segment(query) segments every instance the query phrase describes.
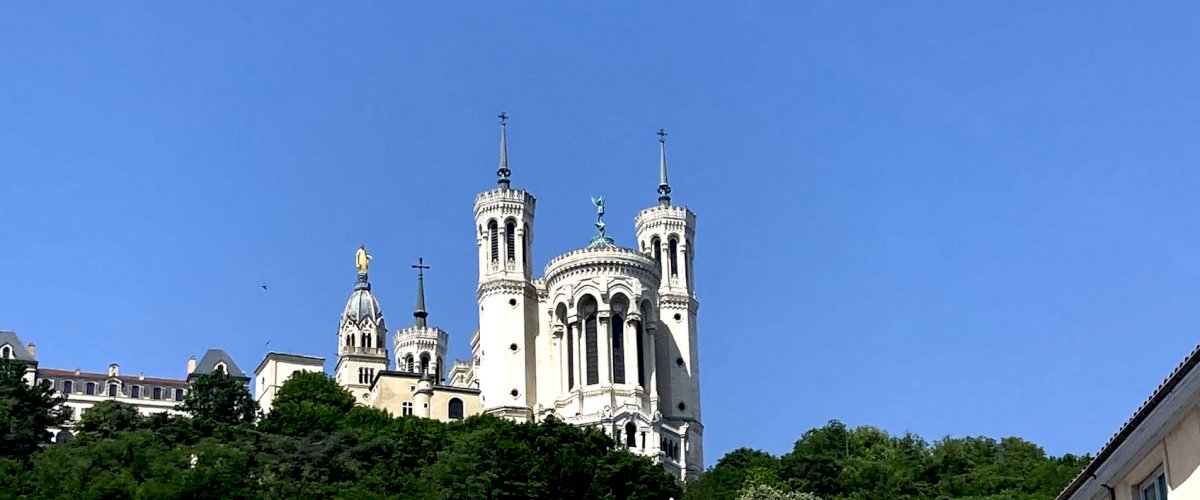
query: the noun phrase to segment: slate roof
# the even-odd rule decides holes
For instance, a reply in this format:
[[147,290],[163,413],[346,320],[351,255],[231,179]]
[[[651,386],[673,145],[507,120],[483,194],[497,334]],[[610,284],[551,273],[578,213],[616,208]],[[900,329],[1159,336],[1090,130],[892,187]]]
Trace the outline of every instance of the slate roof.
[[216,348],[210,348],[204,355],[197,364],[195,371],[188,375],[188,380],[200,375],[212,373],[218,363],[224,363],[226,368],[226,373],[236,378],[249,379],[248,375],[235,363],[230,355],[222,349]]
[[10,330],[0,330],[0,345],[11,345],[15,359],[32,362],[37,360],[29,352],[26,347],[17,336],[15,332]]
[[114,378],[126,383],[149,384],[155,384],[167,386],[182,387],[188,386],[187,380],[151,377],[144,377],[137,375],[123,375],[116,377],[111,377],[107,374],[69,370],[47,369],[37,369],[38,378],[47,378],[59,380],[98,380],[102,381]]
[[1200,345],[1198,345],[1171,373],[1098,452],[1096,456],[1072,481],[1058,496],[1057,500],[1064,500],[1079,490],[1083,485],[1116,450],[1158,406],[1183,380],[1200,362]]

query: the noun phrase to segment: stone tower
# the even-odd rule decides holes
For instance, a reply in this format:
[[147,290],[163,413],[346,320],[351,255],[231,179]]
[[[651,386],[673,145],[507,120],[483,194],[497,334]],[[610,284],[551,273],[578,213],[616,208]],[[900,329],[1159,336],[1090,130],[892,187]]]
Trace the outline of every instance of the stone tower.
[[419,259],[418,264],[412,266],[418,270],[417,295],[413,325],[397,331],[394,337],[394,347],[398,372],[419,373],[430,378],[434,384],[440,384],[445,376],[445,366],[444,362],[448,345],[448,334],[441,329],[427,325],[428,313],[425,308],[423,272],[430,267],[424,264],[423,259]]
[[479,284],[477,290],[479,313],[478,343],[475,352],[480,368],[481,403],[484,411],[523,421],[531,419],[536,395],[535,367],[537,362],[535,341],[537,333],[537,294],[532,282],[532,249],[535,200],[527,191],[511,188],[507,154],[506,124],[508,115],[501,113],[500,162],[497,187],[477,195],[473,204],[479,256]]
[[[372,382],[377,374],[388,369],[388,353],[385,342],[387,329],[378,301],[372,293],[366,270],[366,258],[360,258],[359,271],[355,285],[341,317],[338,335],[338,356],[334,371],[337,382],[350,391],[359,403],[367,403]],[[360,247],[360,255],[365,256],[365,249]]]
[[688,476],[701,472],[703,461],[699,363],[696,319],[698,304],[695,294],[693,267],[696,215],[686,207],[672,205],[668,180],[665,150],[665,131],[659,130],[659,168],[658,205],[640,211],[635,219],[637,238],[642,252],[656,262],[660,268],[661,279],[658,290],[658,318],[654,349],[656,356],[659,408],[664,420],[679,430],[679,443],[666,443],[668,457],[673,455]]

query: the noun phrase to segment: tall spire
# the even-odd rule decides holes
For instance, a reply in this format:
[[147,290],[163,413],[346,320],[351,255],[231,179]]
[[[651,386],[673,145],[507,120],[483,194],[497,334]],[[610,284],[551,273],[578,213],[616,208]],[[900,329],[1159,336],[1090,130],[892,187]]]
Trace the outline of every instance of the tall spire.
[[509,188],[510,184],[510,176],[511,172],[508,167],[506,129],[508,117],[507,112],[503,112],[497,116],[500,120],[501,130],[499,168],[497,172],[498,178],[498,185],[503,188]]
[[425,308],[425,303],[423,281],[423,271],[431,267],[423,264],[423,258],[419,258],[418,263],[412,266],[412,268],[418,269],[417,298],[416,305],[416,309],[413,314],[415,319],[415,325],[420,328],[426,327],[426,319],[428,314]]
[[660,195],[658,199],[661,206],[670,206],[670,195],[671,189],[668,183],[667,164],[665,150],[666,134],[664,130],[660,128],[657,134],[659,138],[660,150],[660,183],[657,190]]

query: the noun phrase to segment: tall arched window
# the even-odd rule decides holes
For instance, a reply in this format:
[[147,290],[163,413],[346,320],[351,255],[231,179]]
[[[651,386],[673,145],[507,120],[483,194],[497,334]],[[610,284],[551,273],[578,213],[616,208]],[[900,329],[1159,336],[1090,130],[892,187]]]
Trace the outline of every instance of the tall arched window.
[[630,422],[625,425],[626,445],[631,448],[636,447],[636,431],[637,433],[636,425],[632,422]]
[[405,357],[405,370],[408,372],[414,372],[414,357],[410,354]]
[[489,239],[490,245],[490,255],[492,262],[498,262],[498,224],[494,219],[488,222]]
[[590,296],[586,296],[581,301],[581,309],[584,316],[584,331],[586,355],[586,385],[599,384],[598,365],[598,344],[597,340],[598,320],[596,314],[597,308],[595,299]]
[[351,335],[353,334],[347,335],[345,343],[347,347],[349,347],[353,346],[353,335]]
[[420,357],[420,373],[424,374],[428,373],[430,362],[430,357],[428,353],[423,353]]
[[660,263],[661,267],[661,241],[657,236],[651,239],[652,253],[654,259],[656,263]]
[[556,308],[555,316],[558,322],[559,326],[563,328],[566,339],[567,377],[567,386],[569,390],[574,388],[574,383],[575,379],[574,374],[574,346],[575,342],[572,334],[573,330],[567,323],[567,309],[565,304],[560,303]]
[[442,371],[442,359],[439,355],[435,363],[434,370],[434,379],[435,385],[440,383]]
[[522,250],[522,265],[528,265],[528,261],[530,252],[530,248],[528,244],[528,240],[530,231],[528,224],[524,224],[520,242]]
[[516,224],[514,220],[511,219],[506,222],[505,230],[506,250],[506,259],[510,262],[515,261],[515,240]]
[[616,314],[612,319],[612,346],[613,380],[614,383],[625,383],[624,334],[624,318]]
[[464,418],[464,410],[463,401],[458,398],[451,398],[448,404],[448,418],[451,419],[456,420]]
[[643,349],[644,342],[643,333],[643,329],[641,321],[634,322],[635,340],[635,350],[637,369],[638,384],[643,387],[645,387],[645,365]]
[[669,241],[669,270],[671,276],[678,276],[678,264],[677,260],[678,248],[678,240],[672,237]]

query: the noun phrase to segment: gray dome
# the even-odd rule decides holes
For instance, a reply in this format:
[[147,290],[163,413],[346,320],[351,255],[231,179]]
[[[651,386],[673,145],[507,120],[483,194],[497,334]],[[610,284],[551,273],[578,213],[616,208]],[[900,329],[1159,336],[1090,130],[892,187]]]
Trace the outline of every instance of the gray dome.
[[371,288],[365,273],[360,273],[355,287],[345,307],[342,319],[356,325],[361,325],[365,320],[370,319],[377,325],[383,325],[383,320],[381,311],[378,301],[371,292]]

